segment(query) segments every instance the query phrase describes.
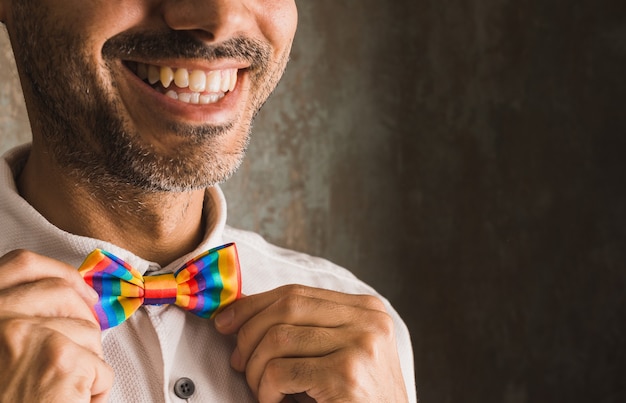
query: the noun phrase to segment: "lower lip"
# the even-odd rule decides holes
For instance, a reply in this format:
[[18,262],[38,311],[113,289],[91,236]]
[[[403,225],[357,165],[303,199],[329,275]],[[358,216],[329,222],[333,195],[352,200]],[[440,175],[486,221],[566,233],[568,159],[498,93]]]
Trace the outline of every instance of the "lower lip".
[[124,66],[125,73],[128,77],[133,87],[138,87],[136,92],[143,101],[142,104],[147,105],[151,105],[151,113],[155,114],[163,114],[170,117],[175,120],[184,120],[191,123],[205,123],[222,124],[230,122],[234,119],[237,105],[241,93],[240,88],[245,82],[245,78],[244,71],[239,70],[237,84],[233,91],[225,93],[224,97],[215,103],[205,104],[195,104],[187,103],[173,99],[156,90],[142,80],[130,70]]

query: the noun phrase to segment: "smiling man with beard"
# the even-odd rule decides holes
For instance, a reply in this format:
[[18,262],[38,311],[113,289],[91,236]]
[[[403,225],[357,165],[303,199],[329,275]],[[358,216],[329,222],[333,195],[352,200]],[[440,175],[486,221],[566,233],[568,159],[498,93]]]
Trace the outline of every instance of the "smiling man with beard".
[[[257,235],[227,227],[225,202],[217,184],[227,179],[238,167],[244,155],[253,118],[277,84],[287,63],[298,17],[294,0],[0,0],[0,18],[6,25],[15,56],[32,127],[33,143],[12,150],[3,157],[0,173],[0,402],[89,402],[243,401],[393,402],[416,401],[411,347],[406,327],[388,302],[345,270],[325,261],[271,246]],[[137,277],[143,306],[129,310],[130,296],[123,293],[134,280],[115,274],[127,283],[118,286],[90,274],[100,263],[89,266],[93,256],[119,263],[116,268]],[[191,290],[205,287],[213,292],[202,297],[182,297],[180,274],[202,265],[193,258],[209,250],[220,273],[197,277]],[[225,297],[228,304],[197,313],[206,296],[208,306]],[[239,253],[228,261],[221,253],[234,250]],[[222,277],[224,270],[235,277]]]

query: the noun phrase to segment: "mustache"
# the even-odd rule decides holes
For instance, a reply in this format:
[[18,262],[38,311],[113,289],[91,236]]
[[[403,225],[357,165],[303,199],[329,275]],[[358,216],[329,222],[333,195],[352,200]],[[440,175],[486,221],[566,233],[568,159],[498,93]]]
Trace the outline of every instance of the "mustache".
[[270,63],[271,51],[269,45],[258,40],[240,36],[215,44],[207,44],[201,41],[186,31],[168,31],[166,32],[144,33],[122,33],[107,40],[103,46],[102,53],[105,60],[110,60],[115,58],[144,60],[159,59],[200,59],[212,62],[222,59],[230,59],[248,63],[251,70],[262,70]]

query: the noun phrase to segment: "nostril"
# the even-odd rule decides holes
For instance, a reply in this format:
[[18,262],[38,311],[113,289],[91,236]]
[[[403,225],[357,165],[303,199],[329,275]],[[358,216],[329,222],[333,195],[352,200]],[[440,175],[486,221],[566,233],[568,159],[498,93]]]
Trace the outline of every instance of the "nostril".
[[221,42],[233,37],[250,31],[256,22],[256,18],[247,7],[242,0],[216,0],[199,2],[187,0],[170,0],[163,3],[162,8],[163,18],[166,24],[173,30],[191,32],[199,40],[206,42]]
[[215,41],[215,37],[212,32],[207,31],[199,29],[196,29],[188,31],[199,40],[205,42],[211,42]]

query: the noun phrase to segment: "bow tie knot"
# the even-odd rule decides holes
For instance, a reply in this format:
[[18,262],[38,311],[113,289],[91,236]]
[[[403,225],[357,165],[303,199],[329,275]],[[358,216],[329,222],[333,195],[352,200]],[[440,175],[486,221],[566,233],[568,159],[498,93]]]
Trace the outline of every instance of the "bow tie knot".
[[123,322],[142,305],[151,305],[174,304],[204,318],[213,317],[219,309],[239,298],[241,294],[241,277],[239,263],[235,245],[231,243],[212,249],[189,261],[173,273],[150,276],[144,276],[121,259],[106,251],[98,249],[89,254],[79,269],[85,281],[96,290],[100,297],[98,302],[94,307],[94,313],[103,330],[113,327]]
[[178,285],[175,277],[173,273],[144,277],[143,299],[144,297],[143,305],[152,305],[175,304],[177,300],[178,290]]

